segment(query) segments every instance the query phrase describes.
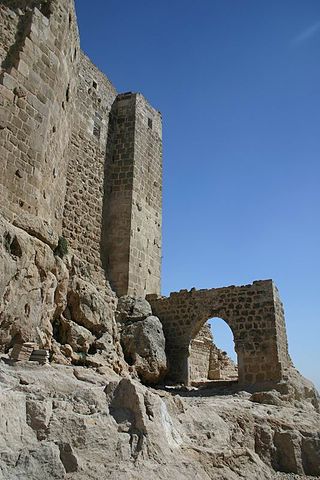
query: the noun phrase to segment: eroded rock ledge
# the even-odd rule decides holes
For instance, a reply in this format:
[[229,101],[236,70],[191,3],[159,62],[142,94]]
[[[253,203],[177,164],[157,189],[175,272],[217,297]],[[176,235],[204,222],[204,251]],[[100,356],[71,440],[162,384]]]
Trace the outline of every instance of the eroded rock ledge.
[[213,479],[294,479],[296,474],[316,479],[320,474],[320,416],[309,404],[302,402],[295,409],[291,404],[273,405],[254,402],[248,393],[216,395],[212,390],[183,389],[169,391],[147,388],[129,377],[121,378],[109,368],[100,373],[96,370],[78,366],[17,364],[11,366],[0,360],[1,418],[0,441],[1,449],[0,480],[24,478],[35,480],[51,479],[94,480],[98,478],[121,479],[165,479],[169,478],[206,480]]

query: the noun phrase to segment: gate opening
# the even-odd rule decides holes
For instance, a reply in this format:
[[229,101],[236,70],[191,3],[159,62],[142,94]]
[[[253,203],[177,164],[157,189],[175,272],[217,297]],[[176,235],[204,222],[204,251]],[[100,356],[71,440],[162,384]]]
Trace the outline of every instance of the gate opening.
[[223,319],[215,317],[207,321],[190,343],[189,372],[191,384],[195,385],[200,383],[215,382],[234,382],[238,380],[237,354],[234,349],[234,342],[232,330]]

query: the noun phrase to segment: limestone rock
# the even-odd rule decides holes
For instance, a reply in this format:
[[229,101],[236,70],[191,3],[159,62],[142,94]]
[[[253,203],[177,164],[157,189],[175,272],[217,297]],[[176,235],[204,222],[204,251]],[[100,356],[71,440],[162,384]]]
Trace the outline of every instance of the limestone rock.
[[[99,348],[94,346],[93,351],[103,350],[103,356],[99,358],[98,365],[113,365],[118,372],[123,370],[124,364],[119,334],[114,315],[115,309],[115,296],[107,285],[104,291],[96,287],[88,269],[72,253],[64,259],[57,257],[48,245],[9,223],[0,216],[0,261],[2,268],[0,279],[0,351],[8,353],[14,345],[35,342],[40,349],[50,350],[51,361],[67,365],[72,361],[83,362],[82,354],[88,354],[90,347],[98,337],[100,339]],[[102,338],[105,333],[109,337]]]
[[0,278],[0,311],[1,315],[0,326],[0,341],[1,349],[6,351],[16,343],[22,343],[32,341],[38,343],[41,348],[50,348],[52,333],[51,321],[56,310],[55,295],[59,281],[55,275],[58,269],[62,272],[63,266],[57,266],[56,260],[50,247],[22,230],[17,228],[0,218],[0,234],[1,238],[0,249],[0,259],[2,270],[2,274]]
[[104,333],[102,336],[97,339],[96,339],[94,344],[96,349],[98,350],[105,351],[109,351],[109,352],[114,349],[113,342],[113,337],[108,333]]
[[[95,338],[89,330],[77,324],[71,320],[68,320],[62,317],[55,323],[55,328],[58,332],[57,334],[61,344],[66,344],[70,347],[76,352],[80,352],[87,353],[91,345],[95,340]],[[69,357],[70,352],[68,352]]]
[[161,398],[147,390],[137,383],[126,377],[119,382],[110,382],[105,390],[109,406],[109,411],[117,424],[118,431],[128,435],[130,439],[131,450],[130,454],[132,458],[136,459],[140,454],[148,455],[152,454],[158,456],[162,454],[169,453],[171,449],[176,449],[183,442],[171,419],[165,404]]
[[52,399],[42,400],[36,400],[28,399],[26,403],[26,408],[27,422],[31,427],[34,431],[44,430],[48,428],[50,419],[52,414]]
[[250,400],[254,402],[273,405],[283,405],[283,400],[281,399],[281,395],[275,390],[270,390],[272,391],[267,391],[255,392],[251,395]]
[[77,323],[88,329],[92,332],[97,334],[112,330],[112,320],[114,315],[112,306],[107,303],[95,286],[79,277],[73,277],[69,287],[68,298],[68,305],[72,319]]
[[138,321],[143,320],[152,315],[151,305],[142,297],[134,297],[126,295],[119,298],[117,309],[117,321],[121,323],[129,323]]
[[165,338],[163,332],[162,325],[159,319],[154,316],[150,316],[143,320],[127,325],[122,331],[121,340],[126,360],[130,365],[134,365],[136,371],[143,382],[149,384],[155,384],[162,380],[167,370],[165,347]]
[[307,475],[320,476],[320,432],[313,434],[302,438],[302,451],[303,465],[304,471]]
[[174,389],[172,393],[145,387],[129,378],[121,378],[107,367],[101,367],[99,373],[89,368],[58,365],[40,367],[33,364],[17,364],[11,366],[0,360],[0,480],[13,480],[21,478],[55,480],[96,480],[102,478],[128,480],[166,480],[171,477],[180,480],[257,480],[285,480],[317,478],[319,474],[319,416],[307,402],[297,409],[291,403],[278,406],[252,402],[248,394],[230,395],[218,395],[211,391]]
[[37,238],[42,241],[48,245],[53,249],[57,247],[59,239],[58,235],[54,231],[50,224],[45,220],[39,217],[34,216],[24,212],[17,216],[14,220],[13,224],[28,233],[32,236]]

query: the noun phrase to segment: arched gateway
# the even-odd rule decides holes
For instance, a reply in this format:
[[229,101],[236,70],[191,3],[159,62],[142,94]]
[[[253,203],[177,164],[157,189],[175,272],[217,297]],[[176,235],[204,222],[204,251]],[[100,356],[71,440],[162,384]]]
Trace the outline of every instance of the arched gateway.
[[162,322],[166,339],[166,349],[169,366],[168,380],[189,384],[189,362],[190,342],[207,320],[213,317],[219,317],[225,320],[233,332],[236,352],[238,357],[238,363],[239,385],[254,385],[264,383],[275,383],[282,380],[284,369],[290,365],[283,307],[279,297],[278,291],[272,280],[254,281],[253,284],[239,287],[233,286],[204,290],[183,290],[170,294],[170,298],[153,295],[148,295],[147,299],[151,304],[154,314],[158,316]]

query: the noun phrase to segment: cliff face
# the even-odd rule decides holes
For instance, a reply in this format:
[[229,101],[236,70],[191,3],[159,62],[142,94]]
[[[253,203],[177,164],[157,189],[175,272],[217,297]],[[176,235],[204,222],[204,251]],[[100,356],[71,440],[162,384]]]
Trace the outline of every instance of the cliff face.
[[[118,94],[110,82],[81,51],[73,2],[62,0],[0,0],[0,62],[0,154],[1,204],[0,227],[0,480],[36,479],[164,479],[170,476],[180,479],[217,479],[296,478],[292,475],[320,475],[319,397],[313,386],[294,370],[288,354],[283,309],[275,286],[270,280],[237,287],[173,293],[169,298],[160,297],[161,231],[161,115],[139,94]],[[226,318],[233,330],[242,382],[205,383],[209,380],[231,380],[237,375],[236,367],[213,343],[205,321],[216,315]],[[192,382],[202,381],[200,388],[177,385],[180,380],[187,386],[190,372]],[[169,373],[175,386],[165,387]]]

